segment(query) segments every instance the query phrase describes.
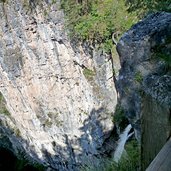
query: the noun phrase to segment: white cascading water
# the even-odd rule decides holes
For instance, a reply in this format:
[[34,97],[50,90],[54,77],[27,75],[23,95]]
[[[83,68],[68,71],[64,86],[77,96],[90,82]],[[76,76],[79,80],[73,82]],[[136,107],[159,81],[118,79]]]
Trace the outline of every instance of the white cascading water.
[[121,134],[120,134],[118,142],[118,146],[117,146],[115,151],[114,154],[114,161],[118,163],[118,162],[120,159],[124,151],[124,147],[127,140],[132,136],[134,132],[133,132],[129,134],[130,131],[132,127],[130,123]]

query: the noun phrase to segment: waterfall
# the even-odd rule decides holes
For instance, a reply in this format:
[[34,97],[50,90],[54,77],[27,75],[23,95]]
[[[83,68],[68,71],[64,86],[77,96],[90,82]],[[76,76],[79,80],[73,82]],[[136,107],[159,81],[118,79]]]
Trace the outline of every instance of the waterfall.
[[114,153],[114,161],[118,163],[118,162],[120,159],[124,151],[124,147],[127,140],[132,136],[134,132],[133,132],[129,134],[130,131],[132,127],[130,123],[120,135],[119,137],[118,144]]

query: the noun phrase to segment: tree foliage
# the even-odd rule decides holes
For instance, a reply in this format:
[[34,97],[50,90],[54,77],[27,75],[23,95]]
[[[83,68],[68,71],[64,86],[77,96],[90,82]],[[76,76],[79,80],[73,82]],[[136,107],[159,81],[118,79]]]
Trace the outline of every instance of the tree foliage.
[[128,8],[125,3],[125,0],[93,0],[95,1],[89,0],[62,0],[62,4],[61,5],[64,10],[64,11],[67,16],[67,28],[69,28],[69,31],[72,38],[77,38],[81,40],[87,40],[92,43],[93,42],[97,42],[103,45],[103,47],[107,50],[111,48],[112,42],[112,33],[116,32],[117,31],[123,32],[128,29],[131,25],[137,21],[137,18],[133,11],[131,14],[127,10]]
[[160,11],[164,11],[171,12],[171,1],[169,0],[142,0],[144,1],[140,0],[126,0],[126,4],[129,6],[129,10],[128,11],[130,12],[135,11],[139,11],[139,13],[142,17],[145,14],[152,12]]
[[61,5],[67,17],[67,27],[72,38],[76,38],[82,41],[83,40],[89,41],[90,43],[97,42],[103,46],[106,51],[110,50],[112,46],[112,34],[116,32],[124,33],[128,29],[141,18],[145,15],[150,12],[165,10],[166,11],[171,11],[171,4],[170,0],[160,1],[162,0],[103,0],[62,0]]

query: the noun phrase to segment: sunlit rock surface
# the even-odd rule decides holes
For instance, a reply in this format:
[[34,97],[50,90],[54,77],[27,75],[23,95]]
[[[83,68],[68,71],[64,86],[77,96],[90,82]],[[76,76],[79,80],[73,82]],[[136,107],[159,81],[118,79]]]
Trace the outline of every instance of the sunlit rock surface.
[[92,55],[86,54],[86,49],[81,46],[76,47],[77,51],[73,50],[66,35],[64,25],[64,15],[60,7],[60,0],[53,4],[53,1],[46,2],[30,1],[30,4],[25,1],[19,0],[8,0],[8,3],[0,3],[0,15],[1,19],[0,28],[0,91],[5,99],[6,107],[10,114],[9,116],[1,112],[0,117],[1,124],[0,129],[1,141],[0,145],[12,149],[17,154],[22,151],[27,157],[49,166],[49,168],[69,171],[72,170],[76,171],[77,166],[81,163],[83,164],[92,159],[94,155],[99,155],[101,150],[105,144],[105,139],[109,137],[113,127],[112,117],[117,101],[115,87],[113,80],[113,71],[111,62],[109,57],[98,51],[92,50]]

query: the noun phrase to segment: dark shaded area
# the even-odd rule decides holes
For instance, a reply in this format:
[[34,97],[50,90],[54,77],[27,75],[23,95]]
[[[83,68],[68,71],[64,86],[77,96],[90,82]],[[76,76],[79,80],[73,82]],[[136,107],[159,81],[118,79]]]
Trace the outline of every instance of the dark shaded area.
[[1,148],[0,151],[0,170],[3,171],[39,171],[41,170],[37,169],[34,167],[30,165],[25,161],[24,162],[21,160],[17,159],[17,158],[11,151],[4,148]]
[[[109,142],[109,138],[112,138],[113,142],[114,143],[110,144],[109,145],[107,141],[106,143],[110,146],[108,146],[108,150],[114,150],[114,146],[116,139],[114,141],[113,137],[114,135],[110,134],[112,133],[114,134],[113,130],[114,131],[115,130],[114,127],[112,132],[112,130],[108,132],[104,133],[105,127],[106,126],[102,125],[101,120],[105,120],[106,118],[106,116],[101,113],[106,113],[106,109],[102,107],[98,109],[92,109],[92,110],[89,117],[84,122],[84,126],[80,129],[85,132],[85,134],[81,136],[80,140],[80,144],[85,151],[87,151],[89,156],[93,155],[97,156],[97,150],[99,146],[99,150],[98,154],[102,153],[100,152],[103,149],[100,149],[105,147],[102,147],[102,143],[103,144],[105,139],[108,139]],[[89,135],[91,135],[93,143],[94,142],[95,142],[94,145],[89,142]],[[86,141],[90,144],[86,144],[86,142],[81,140],[88,140]],[[117,132],[116,133],[115,131],[115,135],[117,135]],[[104,155],[103,153],[102,155]]]
[[[34,147],[31,148],[27,140],[23,139],[19,134],[4,125],[3,120],[6,118],[0,117],[0,136],[1,134],[0,141],[0,171],[42,171],[46,169],[43,164],[55,171],[61,170],[66,171],[77,171],[79,166],[83,163],[79,163],[75,160],[76,156],[73,147],[73,140],[69,137],[67,133],[63,135],[65,138],[66,147],[59,146],[56,142],[52,142],[56,154],[52,156],[42,144],[42,149],[43,157],[40,159],[35,152]],[[110,137],[110,133],[105,133],[109,135],[104,136],[106,137],[101,137],[102,133],[103,127],[100,122],[100,117],[99,115],[103,116],[101,111],[106,112],[105,109],[101,109],[97,110],[92,110],[92,111],[89,117],[85,122],[84,128],[82,128],[84,132],[84,136],[77,140],[83,150],[82,154],[80,154],[79,158],[84,158],[84,153],[89,159],[93,159],[90,156],[96,157],[97,153],[101,153],[105,154],[105,150],[103,148],[103,142]],[[97,144],[93,147],[91,146],[89,140],[87,132],[88,130],[93,138],[93,144]],[[96,134],[99,135],[97,138]],[[94,121],[91,119],[94,118]],[[104,143],[107,144],[107,142]],[[103,149],[103,152],[101,150]]]
[[[15,131],[8,128],[7,129],[5,124],[4,126],[4,119],[2,115],[0,118],[0,164],[0,171],[43,171],[47,168],[44,165],[43,161],[40,160],[35,152],[34,148],[30,149],[28,149],[29,145],[29,143],[25,140],[21,138],[19,130]],[[27,147],[25,148],[24,149],[24,144]]]
[[[15,130],[12,130],[3,124],[3,116],[0,120],[0,171],[44,171],[47,167],[55,171],[80,171],[79,167],[85,166],[86,162],[88,166],[97,163],[97,167],[101,159],[105,160],[106,157],[110,157],[110,153],[114,150],[115,146],[116,139],[119,137],[115,136],[117,133],[116,128],[109,130],[108,129],[104,132],[106,126],[102,124],[102,121],[106,119],[110,116],[112,117],[110,113],[105,113],[107,112],[105,108],[101,108],[97,109],[93,109],[90,114],[86,121],[85,119],[84,126],[80,129],[83,131],[83,135],[79,138],[73,139],[67,133],[63,135],[65,140],[66,147],[62,147],[56,142],[52,142],[53,148],[55,152],[55,155],[50,154],[42,144],[42,151],[43,155],[41,160],[35,152],[34,147],[30,147],[30,145],[28,141],[24,139],[19,135],[15,133]],[[78,144],[81,148],[82,152],[78,155],[74,148],[74,144]],[[92,139],[91,141],[90,136]]]
[[[87,166],[91,167],[99,164],[99,161],[105,160],[106,157],[110,157],[111,151],[113,151],[115,147],[116,140],[118,137],[114,135],[117,135],[116,129],[114,126],[113,130],[104,133],[103,131],[104,129],[104,125],[102,125],[101,120],[106,118],[105,117],[103,113],[107,112],[106,111],[106,109],[102,107],[96,110],[97,109],[92,109],[88,118],[84,121],[84,125],[81,129],[84,133],[81,137],[76,140],[73,140],[67,133],[63,135],[65,138],[65,144],[68,145],[64,148],[60,147],[57,143],[53,142],[53,148],[56,153],[56,154],[52,156],[42,145],[42,151],[44,155],[43,159],[44,158],[48,159],[49,162],[50,160],[51,165],[50,167],[55,170],[72,171],[80,171],[80,168]],[[82,151],[83,152],[79,154],[75,154],[74,144],[76,143],[73,141],[78,141],[79,146],[81,147]],[[91,135],[92,140],[88,139]],[[66,157],[66,153],[68,157]]]

